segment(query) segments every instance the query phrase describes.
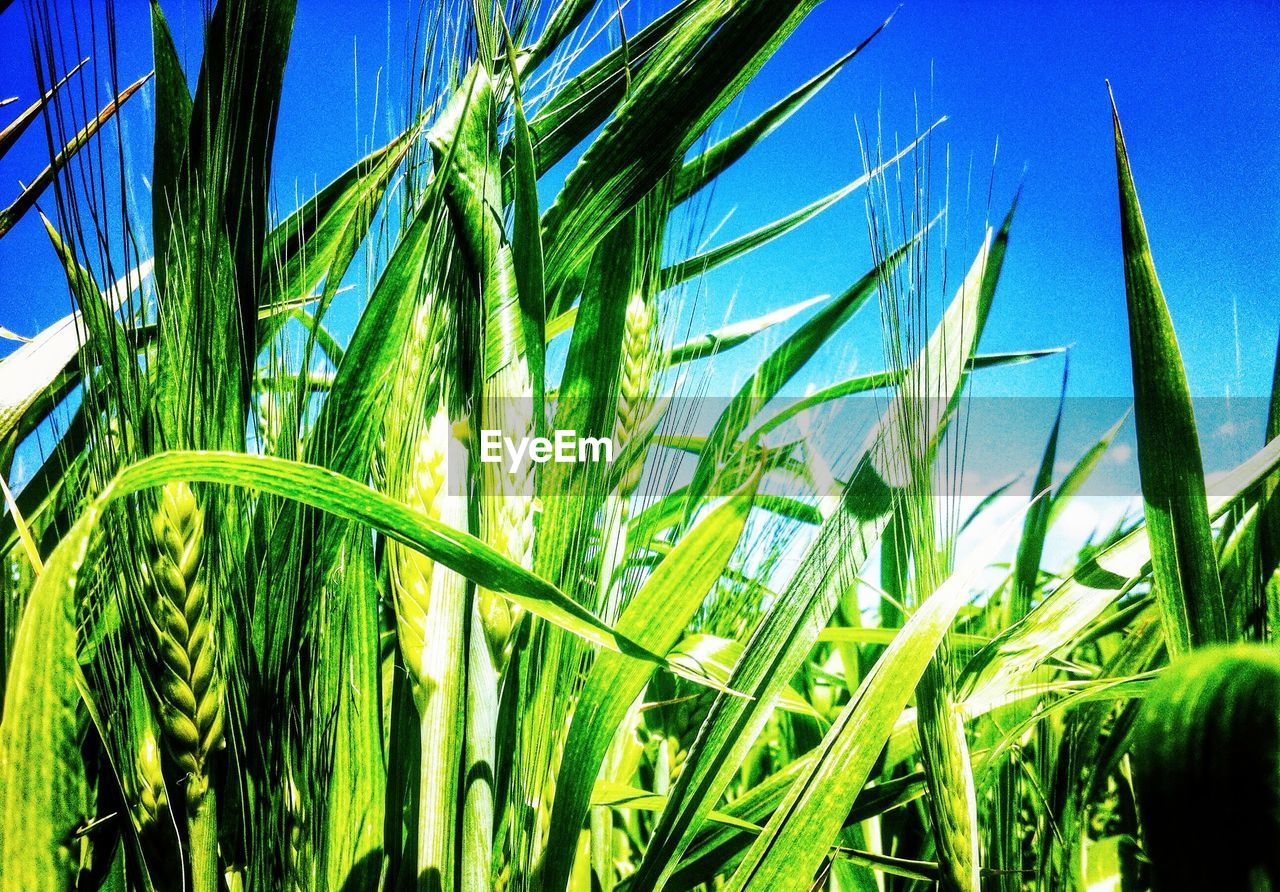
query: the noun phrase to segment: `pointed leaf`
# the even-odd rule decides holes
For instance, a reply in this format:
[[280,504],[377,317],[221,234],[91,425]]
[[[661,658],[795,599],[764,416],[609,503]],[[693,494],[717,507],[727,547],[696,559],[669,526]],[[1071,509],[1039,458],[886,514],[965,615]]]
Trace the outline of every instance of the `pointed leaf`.
[[1134,387],[1138,456],[1148,534],[1151,541],[1154,585],[1170,650],[1177,655],[1198,646],[1227,641],[1226,616],[1206,502],[1200,446],[1180,351],[1155,269],[1118,116],[1112,101]]

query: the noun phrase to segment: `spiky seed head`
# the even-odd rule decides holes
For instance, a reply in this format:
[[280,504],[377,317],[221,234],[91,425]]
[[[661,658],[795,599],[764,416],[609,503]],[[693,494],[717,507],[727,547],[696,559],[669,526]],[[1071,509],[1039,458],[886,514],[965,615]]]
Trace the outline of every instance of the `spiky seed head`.
[[134,775],[137,785],[134,801],[133,814],[136,826],[140,829],[153,825],[167,804],[167,794],[161,764],[159,742],[149,726],[144,732],[134,758]]
[[[625,446],[635,434],[652,403],[654,386],[661,362],[657,333],[657,317],[656,302],[653,297],[637,292],[629,300],[624,319],[619,384],[619,392],[614,439],[621,446]],[[625,474],[620,484],[621,491],[625,494],[632,492],[638,484],[643,467],[642,457]]]
[[[425,646],[429,618],[432,580],[436,568],[433,560],[404,547],[393,546],[393,578],[398,638],[406,667],[419,685],[429,683]],[[440,519],[440,500],[445,494],[448,453],[451,430],[448,412],[442,404],[438,404],[411,454],[409,472],[406,476],[404,499],[410,506],[434,519]]]
[[205,578],[203,556],[205,515],[190,487],[183,482],[164,485],[152,522],[152,556],[147,568],[158,675],[156,683],[162,732],[171,757],[188,775],[188,808],[196,808],[208,787],[206,760],[211,751],[222,744],[223,710],[216,661],[215,628]]

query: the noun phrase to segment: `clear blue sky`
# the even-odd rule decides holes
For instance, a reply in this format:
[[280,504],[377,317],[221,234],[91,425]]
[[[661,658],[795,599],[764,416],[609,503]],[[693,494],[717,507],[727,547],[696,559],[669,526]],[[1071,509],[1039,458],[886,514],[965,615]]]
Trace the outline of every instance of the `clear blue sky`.
[[[1072,393],[1127,396],[1130,387],[1110,124],[1104,77],[1114,84],[1160,273],[1196,395],[1264,395],[1268,390],[1280,311],[1280,18],[1268,3],[1080,3],[906,0],[888,29],[819,96],[723,179],[707,212],[712,225],[733,211],[717,239],[747,231],[833,190],[861,172],[854,120],[870,126],[880,114],[887,134],[912,135],[915,116],[948,115],[934,152],[949,143],[956,181],[972,163],[977,200],[972,218],[954,217],[951,232],[957,247],[978,237],[997,137],[993,214],[1000,215],[1021,181],[1025,188],[999,295],[983,347],[990,350],[1072,344]],[[377,137],[389,133],[388,104],[402,98],[410,2],[300,0],[277,143],[277,200],[284,210],[345,167],[369,144],[376,73],[382,69]],[[707,304],[716,322],[731,294],[737,319],[848,285],[869,263],[863,198],[854,196],[818,220],[711,279]],[[739,123],[827,65],[893,10],[894,2],[828,0],[806,21],[729,115]],[[0,324],[28,335],[67,311],[67,296],[39,221],[32,216],[0,244]],[[21,3],[0,17],[0,95],[31,100],[35,91]],[[143,0],[119,0],[122,77],[138,76],[149,68],[150,37]],[[987,376],[983,393],[1056,395],[1061,365],[1044,363]],[[0,166],[0,203],[47,158],[41,135],[33,131]],[[139,201],[147,200],[141,177],[149,166],[148,99],[134,100],[125,119]],[[200,3],[163,3],[192,72],[197,64]],[[860,354],[872,352],[880,337],[870,316],[857,321],[849,337]],[[628,21],[649,20],[663,4],[642,0],[627,11]],[[6,122],[21,101],[0,111]]]

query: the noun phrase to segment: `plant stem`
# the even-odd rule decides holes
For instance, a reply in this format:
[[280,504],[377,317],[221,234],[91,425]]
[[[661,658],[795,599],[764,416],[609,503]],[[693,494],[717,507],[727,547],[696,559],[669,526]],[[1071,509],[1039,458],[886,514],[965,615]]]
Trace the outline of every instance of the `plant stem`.
[[470,892],[484,892],[490,888],[490,870],[493,843],[496,737],[498,702],[498,672],[477,610],[473,607],[467,638],[469,643],[466,697],[467,715],[463,801],[461,861],[460,867],[462,887]]
[[464,606],[467,602],[464,579],[440,567],[431,594],[431,621],[416,693],[421,720],[418,850],[418,888],[432,892],[456,888],[458,834],[461,824],[458,799],[460,774],[463,758],[465,727],[463,682],[465,677]]
[[191,854],[193,892],[218,892],[218,841],[216,795],[214,788],[209,785],[188,813],[188,826]]

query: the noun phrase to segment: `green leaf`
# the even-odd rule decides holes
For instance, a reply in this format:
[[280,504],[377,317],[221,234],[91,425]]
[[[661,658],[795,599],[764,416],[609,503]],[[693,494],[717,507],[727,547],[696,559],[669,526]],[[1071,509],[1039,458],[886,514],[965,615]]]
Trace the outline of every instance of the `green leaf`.
[[[165,258],[169,257],[171,232],[174,220],[181,218],[177,188],[187,153],[193,102],[187,80],[177,53],[167,21],[157,0],[150,3],[153,51],[156,78],[152,176],[151,180],[153,249],[156,257]],[[158,272],[158,288],[163,292],[166,263],[162,263]]]
[[799,668],[838,601],[850,585],[885,522],[891,503],[891,493],[864,456],[836,511],[826,519],[785,591],[777,598],[748,641],[728,685],[748,698],[716,698],[674,786],[634,881],[642,888],[662,887],[708,814],[731,780],[789,680]]
[[[1141,525],[1082,564],[1020,622],[1004,630],[966,666],[961,686],[966,701],[1001,702],[1017,682],[1056,653],[1070,646],[1103,611],[1137,583],[1151,560],[1151,545],[1145,527]],[[1210,520],[1218,519],[1251,494],[1280,464],[1280,439],[1275,440],[1215,482],[1215,496],[1210,506]]]
[[738,437],[754,417],[810,359],[874,294],[884,274],[904,258],[919,235],[896,250],[879,265],[865,274],[841,295],[825,306],[767,357],[736,393],[717,420],[700,455],[688,492],[685,513],[686,522],[692,517],[726,461],[736,449]]
[[116,113],[121,106],[142,87],[151,76],[147,74],[125,88],[90,121],[55,155],[50,164],[37,174],[10,205],[0,210],[0,237],[4,236],[29,211],[65,165]]
[[[705,0],[679,0],[673,8],[664,13],[621,46],[612,49],[599,60],[565,83],[536,113],[530,123],[537,175],[542,176],[599,126],[613,111],[626,94],[627,84],[652,56],[654,48],[668,38],[691,10]],[[564,0],[568,5],[576,0]]]
[[[748,832],[726,824],[716,827],[709,827],[672,876],[668,889],[683,890],[711,881],[714,876],[735,865],[761,828]],[[754,824],[763,824],[779,805],[795,780],[809,771],[817,753],[810,753],[795,760],[725,806],[722,811],[726,816]],[[870,819],[921,797],[925,791],[923,775],[918,772],[880,783],[864,785],[846,819],[846,826]]]
[[86,514],[57,549],[33,589],[18,628],[8,667],[3,719],[0,723],[0,856],[6,887],[26,889],[71,889],[76,867],[74,835],[85,813],[85,769],[79,753],[77,719],[81,678],[76,652],[75,594],[88,557],[89,535],[96,518]]
[[[175,481],[218,483],[259,490],[312,507],[343,520],[360,523],[414,549],[544,619],[602,648],[668,666],[667,662],[618,633],[551,584],[514,563],[469,534],[432,519],[359,482],[325,468],[284,459],[239,453],[190,451],[165,453],[138,462],[122,471],[97,499],[103,504],[144,489]],[[705,680],[682,669],[679,674],[696,682]]]
[[677,205],[689,198],[731,166],[753,147],[773,132],[823,88],[892,21],[892,15],[857,46],[809,81],[772,106],[753,120],[685,164],[677,175],[672,204]]
[[[829,402],[900,384],[906,372],[897,369],[859,375],[820,389],[800,399],[788,403],[778,412],[759,425],[751,434],[751,441],[758,441],[767,434],[798,415]],[[1037,350],[976,355],[969,364],[969,371],[1015,365],[1062,353],[1060,347]]]
[[825,736],[816,759],[795,782],[733,876],[728,888],[735,891],[749,888],[806,891],[846,817],[867,780],[898,719],[960,609],[970,597],[970,583],[1004,542],[999,536],[969,558],[967,565],[946,581],[914,613],[866,677]]
[[375,214],[385,195],[387,185],[412,146],[418,130],[416,123],[381,148],[371,153],[341,174],[271,231],[264,244],[263,275],[267,285],[260,299],[264,306],[310,295],[322,280],[325,284],[320,298],[321,312],[336,292],[358,249],[368,232]]
[[[739,641],[705,633],[697,633],[686,636],[667,653],[668,658],[673,664],[688,666],[691,671],[696,671],[727,686],[734,668],[743,654],[743,644]],[[788,685],[780,695],[777,704],[779,709],[814,719],[825,724],[825,720],[812,704],[808,701],[792,686]],[[761,495],[757,493],[755,506],[759,507]]]
[[315,640],[324,651],[316,663],[316,696],[319,715],[333,714],[333,734],[310,738],[327,740],[332,749],[322,763],[330,766],[332,776],[325,788],[326,833],[320,834],[320,874],[328,878],[328,888],[337,889],[348,883],[368,888],[377,884],[383,847],[386,765],[382,746],[378,607],[379,601],[371,541],[356,527],[346,547],[344,570],[329,580],[322,601],[324,619]]
[[669,367],[717,355],[744,343],[756,335],[784,322],[814,306],[830,300],[831,295],[820,295],[790,305],[762,316],[729,325],[688,340],[670,349],[665,362]]
[[[513,266],[516,279],[533,402],[535,434],[541,435],[545,424],[546,365],[545,346],[548,339],[543,251],[536,171],[531,133],[525,114],[522,98],[517,88],[513,97],[514,195],[514,215],[512,245]],[[564,0],[564,4],[572,4],[576,0]],[[514,59],[510,69],[515,70]]]
[[[882,627],[833,627],[822,630],[817,640],[825,642],[888,645],[903,631],[899,628]],[[952,634],[949,639],[953,645],[961,647],[982,647],[989,643],[990,639],[979,635]]]
[[842,188],[780,219],[722,245],[667,267],[662,273],[664,287],[671,288],[740,257],[788,233],[817,216],[853,192],[880,176],[889,168],[915,149],[945,118],[937,122],[891,158],[872,170],[860,176]]
[[1026,516],[1014,563],[1010,609],[1010,620],[1016,621],[1022,618],[1031,607],[1038,584],[1042,556],[1049,525],[1051,506],[1050,494],[1067,389],[1069,361],[1064,363],[1061,391],[1057,410],[1033,485],[1030,496],[1031,504]]
[[[783,594],[775,600],[751,637],[729,683],[730,689],[747,695],[745,699],[717,697],[675,783],[634,880],[641,887],[661,887],[692,842],[708,812],[732,780],[785,685],[801,665],[888,522],[894,503],[894,487],[902,487],[893,453],[900,423],[894,421],[895,406],[909,394],[926,394],[950,407],[956,402],[998,279],[1011,218],[1011,211],[993,244],[989,233],[965,281],[927,345],[906,375],[890,408],[832,513],[826,518]],[[950,417],[949,411],[940,415],[935,435],[940,438]]]
[[1112,103],[1134,389],[1138,458],[1148,533],[1151,540],[1154,585],[1170,651],[1176,655],[1198,646],[1227,640],[1226,615],[1207,509],[1202,458],[1189,391],[1177,340],[1156,273],[1114,99]]
[[529,53],[526,66],[530,70],[534,69],[551,56],[560,45],[573,33],[595,6],[596,0],[560,0],[551,14],[536,44]]
[[41,213],[41,218],[63,269],[88,333],[86,342],[95,365],[99,365],[102,380],[119,407],[122,415],[118,420],[122,429],[137,418],[136,396],[141,392],[136,354],[130,344],[124,327],[115,315],[116,308],[113,296],[101,290],[94,281],[91,273],[79,263],[70,247],[64,242],[51,222]]
[[[596,782],[591,794],[590,806],[658,811],[665,805],[666,797],[632,786],[615,782],[602,780]],[[750,832],[757,832],[761,829],[752,823],[738,819],[725,813],[713,811],[709,815],[710,821]]]
[[[617,729],[650,678],[655,667],[617,654],[602,653],[593,666],[575,710],[567,739],[551,817],[543,888],[557,892],[568,885],[576,848],[574,844],[589,807],[596,778]],[[685,629],[725,569],[746,526],[758,477],[730,496],[695,525],[655,569],[617,621],[618,632],[654,653],[665,655],[678,643]]]
[[[0,361],[0,443],[22,427],[33,428],[38,420],[24,421],[24,414],[43,401],[47,405],[46,412],[54,407],[56,400],[45,400],[46,396],[79,377],[73,363],[81,346],[81,312],[76,311],[53,323]],[[127,300],[130,294],[139,289],[151,272],[153,263],[146,261],[123,277],[97,299],[113,312]],[[85,295],[79,294],[78,299],[85,299]]]
[[1279,832],[1272,788],[1260,785],[1258,779],[1271,776],[1280,735],[1280,664],[1274,646],[1239,645],[1213,648],[1175,660],[1161,674],[1142,707],[1134,732],[1132,756],[1135,790],[1143,818],[1144,847],[1149,856],[1155,888],[1245,888],[1269,881],[1276,873],[1270,841]]
[[1050,526],[1070,500],[1078,491],[1092,473],[1120,430],[1128,419],[1130,411],[1126,411],[1122,417],[1087,450],[1067,474],[1054,492],[1050,501]]
[[[629,211],[626,219],[610,232],[593,256],[587,288],[579,307],[557,401],[555,428],[577,431],[577,437],[610,437],[614,432],[619,387],[621,346],[625,329],[625,314],[629,299],[646,285],[646,265],[650,262],[665,209],[659,196],[653,196]],[[602,484],[609,469],[595,463],[553,464],[548,464],[538,484],[545,504],[536,558],[541,574],[559,582],[576,579],[582,550],[571,545],[579,535],[583,517],[593,518],[606,496]]]
[[670,40],[658,46],[651,61],[640,71],[617,113],[583,155],[543,220],[548,292],[557,295],[557,311],[568,298],[557,291],[583,263],[605,234],[673,169],[696,139],[716,118],[816,4],[816,0],[776,3],[765,0],[703,0],[685,18]]
[[[162,192],[161,216],[170,229],[166,254],[156,256],[161,316],[172,330],[160,338],[157,357],[156,440],[171,446],[230,449],[242,443],[257,346],[259,302],[264,285],[261,274],[272,156],[284,71],[293,30],[294,0],[270,0],[249,4],[224,0],[216,5],[207,27],[201,68],[191,112],[185,153],[177,157],[180,168],[171,195]],[[166,131],[179,125],[182,112],[176,73],[165,95],[173,101],[162,124]],[[191,368],[219,369],[219,377],[194,388]],[[200,413],[189,413],[190,405],[199,401]],[[166,150],[166,165],[175,161],[170,148]]]
[[[430,281],[429,262],[434,262],[432,248],[440,241],[445,212],[437,189],[426,196],[417,215],[404,230],[359,320],[303,451],[308,461],[350,478],[366,479],[372,467],[374,451],[403,347],[407,341],[422,288]],[[254,645],[268,673],[282,672],[292,664],[302,624],[310,613],[309,605],[347,533],[343,525],[330,523],[296,503],[289,503],[276,517],[265,511],[259,514],[260,527],[270,521],[275,528],[266,547],[268,566],[285,566],[298,559],[302,581],[282,586],[276,574],[265,574],[258,579],[258,600],[264,607],[254,612]]]

